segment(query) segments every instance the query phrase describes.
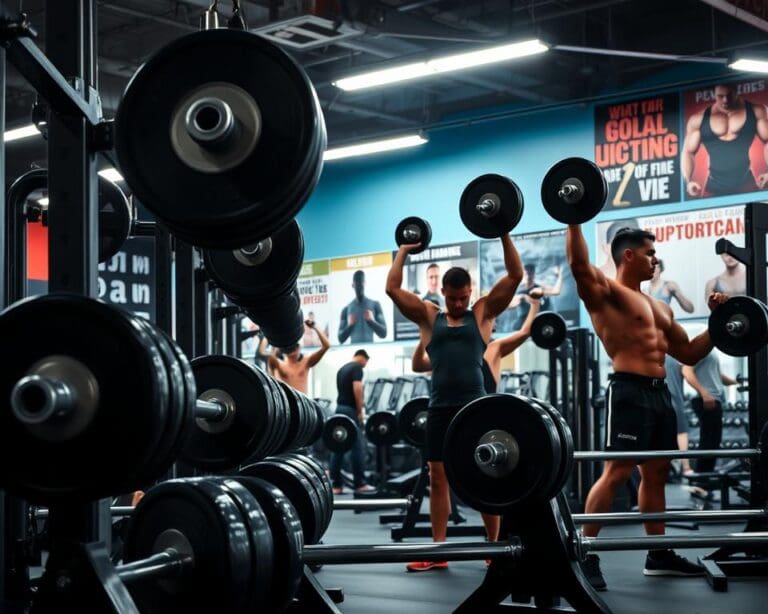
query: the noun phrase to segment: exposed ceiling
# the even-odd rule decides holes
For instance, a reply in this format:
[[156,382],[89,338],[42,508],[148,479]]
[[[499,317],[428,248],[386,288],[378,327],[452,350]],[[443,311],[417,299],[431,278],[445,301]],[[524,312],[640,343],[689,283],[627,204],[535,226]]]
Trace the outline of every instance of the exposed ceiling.
[[[250,30],[266,32],[272,25],[306,15],[321,17],[341,34],[333,39],[300,48],[287,43],[284,47],[306,70],[317,90],[324,111],[331,145],[424,127],[437,126],[455,117],[500,108],[528,108],[590,98],[606,92],[629,91],[645,86],[651,79],[683,82],[681,70],[672,74],[676,61],[585,52],[584,48],[723,58],[737,50],[768,52],[765,21],[729,15],[729,3],[722,0],[387,0],[264,0],[241,2]],[[112,117],[125,85],[136,68],[153,52],[175,38],[197,30],[200,15],[212,0],[97,0],[99,86],[106,117]],[[383,68],[407,61],[535,37],[557,47],[540,56],[359,92],[343,92],[331,84],[335,79],[372,67]],[[35,95],[24,79],[9,66],[7,77],[7,127],[28,124]],[[45,142],[36,137],[8,144],[7,173],[11,179],[35,164],[45,164]],[[3,0],[9,11],[24,10],[39,33],[38,44],[45,46],[44,0]],[[690,80],[702,75],[701,68],[728,71],[722,64],[691,64]],[[220,0],[219,9],[225,21],[231,12],[231,1]],[[731,4],[768,4],[733,0]],[[566,50],[562,47],[580,47],[582,51]]]

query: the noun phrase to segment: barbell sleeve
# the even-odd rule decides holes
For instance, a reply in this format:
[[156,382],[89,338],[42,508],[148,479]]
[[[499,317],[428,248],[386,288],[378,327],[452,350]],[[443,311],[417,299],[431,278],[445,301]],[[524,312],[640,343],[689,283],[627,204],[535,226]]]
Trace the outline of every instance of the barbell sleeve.
[[512,542],[473,542],[460,544],[443,542],[428,544],[391,544],[369,545],[316,545],[304,547],[302,557],[305,564],[322,564],[327,565],[365,563],[398,563],[416,560],[428,561],[459,560],[475,560],[516,557],[522,553],[522,545]]
[[585,514],[573,514],[572,517],[575,524],[594,524],[607,525],[630,524],[648,522],[684,522],[713,521],[730,522],[740,520],[763,519],[768,518],[768,510],[762,509],[745,509],[743,510],[696,510],[672,511],[652,513],[639,513],[635,512],[619,513]]
[[195,417],[214,422],[224,420],[228,413],[227,406],[223,403],[217,401],[197,399],[195,403]]
[[12,410],[17,419],[25,424],[39,424],[64,415],[76,408],[77,398],[72,388],[65,382],[53,378],[36,375],[28,375],[17,381],[11,392],[10,402]]
[[152,579],[174,577],[181,575],[187,567],[192,564],[192,558],[184,556],[173,548],[169,548],[147,558],[124,564],[116,568],[116,572],[123,583],[128,584],[141,580],[150,578]]
[[333,510],[360,510],[373,509],[392,508],[407,509],[410,505],[413,499],[410,498],[374,499],[342,500],[335,500],[333,504]]
[[644,537],[592,538],[579,537],[581,552],[667,549],[668,548],[700,548],[763,545],[768,544],[768,532],[754,532],[752,533],[735,533],[720,535],[694,536],[673,536],[669,535]]
[[759,449],[751,448],[735,450],[731,449],[713,450],[688,450],[684,451],[678,450],[625,452],[607,451],[589,451],[575,452],[573,458],[577,461],[631,460],[673,459],[690,458],[745,458],[758,457],[760,453]]

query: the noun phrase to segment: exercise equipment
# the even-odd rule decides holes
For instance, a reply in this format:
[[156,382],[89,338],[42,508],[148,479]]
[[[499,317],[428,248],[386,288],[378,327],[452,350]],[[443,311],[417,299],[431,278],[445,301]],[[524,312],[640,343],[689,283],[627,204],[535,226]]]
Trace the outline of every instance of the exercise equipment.
[[471,181],[466,187],[461,195],[459,207],[461,220],[469,231],[482,238],[498,238],[512,231],[518,224],[522,216],[524,208],[523,196],[519,187],[509,178],[495,174],[485,174]]
[[405,244],[414,244],[419,243],[420,247],[410,252],[410,254],[418,254],[428,249],[432,238],[432,232],[430,224],[425,220],[419,217],[411,216],[403,219],[397,226],[395,232],[395,240],[397,245],[401,246]]
[[560,346],[564,342],[567,332],[567,325],[564,319],[557,312],[548,311],[539,313],[534,319],[531,326],[531,340],[539,347],[546,349],[554,349]]
[[607,183],[603,174],[599,167],[589,160],[574,157],[561,160],[549,169],[541,184],[541,197],[544,208],[553,219],[565,224],[582,224],[595,217],[603,208],[607,195]]

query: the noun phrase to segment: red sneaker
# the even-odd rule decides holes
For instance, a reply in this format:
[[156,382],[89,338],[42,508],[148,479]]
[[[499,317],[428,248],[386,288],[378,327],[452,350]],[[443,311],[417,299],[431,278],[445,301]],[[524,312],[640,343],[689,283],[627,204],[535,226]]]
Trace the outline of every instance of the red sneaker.
[[437,562],[431,561],[425,562],[415,562],[407,564],[407,571],[412,572],[416,572],[434,570],[441,570],[448,569],[448,561],[441,561]]
[[333,494],[335,495],[339,495],[343,494],[343,487],[333,487]]

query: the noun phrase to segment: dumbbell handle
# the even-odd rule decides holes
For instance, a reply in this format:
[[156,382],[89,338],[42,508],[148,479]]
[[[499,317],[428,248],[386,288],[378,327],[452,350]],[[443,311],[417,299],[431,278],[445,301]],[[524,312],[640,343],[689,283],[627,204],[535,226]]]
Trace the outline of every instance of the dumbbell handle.
[[[17,381],[12,390],[10,400],[12,410],[17,419],[21,422],[28,425],[39,424],[64,416],[77,408],[78,400],[73,388],[64,380],[36,375],[31,375],[24,377]],[[195,416],[213,422],[225,420],[229,412],[226,404],[215,401],[207,401],[196,399]]]
[[116,567],[116,571],[122,582],[126,584],[149,578],[154,579],[180,576],[189,567],[193,565],[193,558],[183,555],[173,548],[169,548],[145,559],[135,561]]

